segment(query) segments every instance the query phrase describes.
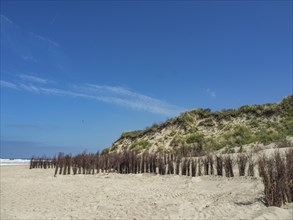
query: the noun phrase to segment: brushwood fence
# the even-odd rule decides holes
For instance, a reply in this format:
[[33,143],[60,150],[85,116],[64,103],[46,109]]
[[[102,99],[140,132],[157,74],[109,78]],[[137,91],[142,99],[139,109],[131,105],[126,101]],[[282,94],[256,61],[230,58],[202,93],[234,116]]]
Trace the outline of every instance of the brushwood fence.
[[43,169],[55,168],[56,166],[56,158],[48,158],[44,156],[42,157],[32,157],[30,161],[30,169],[37,168],[45,168]]
[[173,174],[174,175],[189,176],[193,177],[207,175],[214,175],[230,177],[234,177],[234,172],[237,167],[239,176],[255,176],[255,165],[258,165],[258,172],[263,181],[264,185],[265,203],[269,206],[281,206],[287,202],[293,202],[293,149],[289,149],[283,157],[277,150],[272,157],[259,156],[257,160],[253,159],[252,154],[238,154],[236,158],[229,155],[210,155],[198,157],[194,154],[152,153],[139,153],[134,150],[125,151],[121,153],[101,153],[97,152],[96,154],[83,152],[83,153],[73,156],[70,154],[59,153],[58,156],[52,158],[40,157],[34,157],[31,159],[30,168],[55,168],[54,176],[71,174],[75,175],[79,174],[92,175],[98,173],[108,173],[113,172],[121,174],[130,174],[147,173],[165,175]]

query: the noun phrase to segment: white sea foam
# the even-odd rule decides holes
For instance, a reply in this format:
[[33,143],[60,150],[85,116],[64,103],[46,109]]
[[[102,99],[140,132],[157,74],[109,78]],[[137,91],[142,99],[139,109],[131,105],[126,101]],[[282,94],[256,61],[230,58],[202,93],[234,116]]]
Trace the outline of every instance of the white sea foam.
[[30,163],[30,160],[26,159],[4,159],[0,158],[0,166],[15,165],[26,165]]

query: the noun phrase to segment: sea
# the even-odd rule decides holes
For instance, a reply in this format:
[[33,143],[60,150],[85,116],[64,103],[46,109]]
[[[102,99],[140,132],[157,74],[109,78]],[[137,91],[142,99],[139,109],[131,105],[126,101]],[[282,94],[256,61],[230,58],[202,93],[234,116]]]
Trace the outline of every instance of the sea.
[[18,165],[27,165],[31,162],[30,161],[29,159],[5,159],[0,158],[0,166]]

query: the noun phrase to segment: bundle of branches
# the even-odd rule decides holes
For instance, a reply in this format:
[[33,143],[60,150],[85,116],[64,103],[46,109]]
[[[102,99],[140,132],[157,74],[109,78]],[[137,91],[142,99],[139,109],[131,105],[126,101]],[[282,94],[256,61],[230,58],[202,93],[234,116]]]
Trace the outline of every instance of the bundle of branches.
[[244,176],[245,174],[245,170],[248,158],[247,157],[245,154],[239,154],[237,157],[237,161],[239,172],[239,176]]
[[216,163],[217,175],[222,176],[223,174],[223,159],[221,155],[220,156],[216,156]]
[[234,177],[233,168],[233,161],[230,155],[229,155],[225,157],[224,160],[224,166],[226,177]]
[[202,161],[203,161],[204,173],[204,175],[208,175],[209,173],[209,161],[207,157],[204,157]]
[[199,157],[197,161],[198,169],[198,176],[202,176],[202,168],[201,170],[202,164],[202,159],[200,158]]
[[287,181],[286,185],[288,185],[289,191],[289,195],[291,195],[292,196],[288,198],[288,202],[293,202],[293,150],[292,148],[286,152],[286,171]]
[[196,175],[197,164],[197,160],[193,159],[191,160],[192,166],[192,177],[195,177]]
[[254,176],[254,169],[255,163],[252,156],[252,153],[251,153],[247,156],[248,160],[248,174],[246,175],[250,176]]
[[285,158],[282,157],[279,151],[276,151],[272,157],[268,158],[263,155],[259,157],[258,162],[259,169],[259,173],[263,180],[264,186],[265,201],[268,206],[275,206],[280,207],[287,202],[292,202],[292,181],[293,183],[292,172],[293,150],[291,149],[285,153]]
[[38,168],[43,168],[45,169],[50,168],[54,168],[56,164],[56,160],[54,156],[52,159],[48,157],[44,156],[40,157],[37,157],[33,156],[30,160],[30,164],[29,168],[31,169]]
[[214,175],[214,157],[212,155],[208,155],[208,159],[210,166],[210,174],[213,175]]

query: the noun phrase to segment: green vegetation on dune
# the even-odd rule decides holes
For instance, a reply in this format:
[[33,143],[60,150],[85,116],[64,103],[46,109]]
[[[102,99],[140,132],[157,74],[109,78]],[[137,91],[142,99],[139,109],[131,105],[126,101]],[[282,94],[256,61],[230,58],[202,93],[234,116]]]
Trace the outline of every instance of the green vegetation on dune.
[[[288,136],[293,136],[293,95],[285,98],[279,104],[270,104],[243,106],[238,109],[230,109],[213,112],[209,109],[198,109],[182,113],[180,116],[170,119],[163,123],[159,124],[155,124],[143,130],[127,132],[123,132],[120,138],[116,141],[111,149],[112,152],[117,149],[121,141],[127,138],[130,142],[128,147],[124,145],[123,146],[140,151],[148,150],[153,145],[160,146],[160,149],[168,146],[175,149],[188,148],[197,146],[201,146],[204,150],[209,151],[217,150],[223,148],[229,149],[233,147],[258,142],[266,144],[276,141],[283,140]],[[166,130],[170,129],[172,130],[163,137],[161,132],[164,128]],[[156,134],[159,138],[156,139]],[[150,138],[151,142],[147,141]]]
[[135,138],[141,135],[142,133],[143,135],[143,131],[141,130],[137,130],[139,131],[124,131],[121,136],[121,138]]
[[155,123],[150,127],[148,127],[143,130],[129,131],[124,131],[121,136],[120,139],[123,138],[128,138],[132,139],[135,138],[140,137],[146,134],[146,133],[155,132],[159,129],[160,129],[161,125],[156,123]]
[[151,143],[149,141],[145,140],[138,140],[134,142],[133,142],[130,147],[131,150],[135,150],[140,151],[148,150],[151,146]]
[[200,133],[194,133],[189,135],[188,135],[186,139],[186,143],[189,144],[195,143],[200,144],[202,144],[204,141],[204,135]]

